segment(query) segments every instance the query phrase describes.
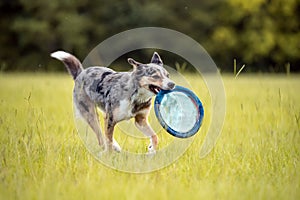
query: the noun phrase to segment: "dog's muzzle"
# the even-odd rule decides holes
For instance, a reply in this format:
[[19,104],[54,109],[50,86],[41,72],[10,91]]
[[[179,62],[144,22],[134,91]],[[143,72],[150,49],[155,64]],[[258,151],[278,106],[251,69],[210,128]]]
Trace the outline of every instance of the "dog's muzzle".
[[170,88],[170,90],[174,89],[175,85],[175,83],[174,82],[170,82],[166,85]]
[[155,94],[155,95],[159,93],[162,89],[165,90],[171,90],[175,88],[175,84],[174,82],[170,82],[165,86],[164,86],[161,88],[158,86],[150,84],[149,86],[149,90]]

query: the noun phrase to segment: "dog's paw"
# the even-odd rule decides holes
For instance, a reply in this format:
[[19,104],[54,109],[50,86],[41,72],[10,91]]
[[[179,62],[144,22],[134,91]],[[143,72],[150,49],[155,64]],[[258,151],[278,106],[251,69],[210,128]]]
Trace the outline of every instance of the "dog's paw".
[[113,150],[117,152],[121,152],[122,149],[121,148],[119,144],[114,140],[112,144],[112,146]]
[[156,154],[156,151],[153,145],[151,143],[148,147],[148,155],[152,155]]

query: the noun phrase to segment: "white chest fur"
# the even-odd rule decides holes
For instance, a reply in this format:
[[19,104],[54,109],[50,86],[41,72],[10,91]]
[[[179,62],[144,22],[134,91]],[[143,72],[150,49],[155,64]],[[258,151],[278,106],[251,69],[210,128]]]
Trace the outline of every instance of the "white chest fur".
[[131,102],[127,99],[124,99],[120,101],[119,107],[114,110],[114,121],[120,121],[129,119],[133,117],[131,110],[132,110]]
[[[142,89],[138,91],[139,92],[130,98],[132,99],[124,99],[120,100],[119,105],[113,112],[114,117],[114,121],[119,122],[117,121],[127,120],[133,117],[137,114],[134,110],[134,106],[136,106],[136,102],[141,103],[148,101],[154,94],[151,92],[145,89]],[[143,112],[142,109],[141,112]]]

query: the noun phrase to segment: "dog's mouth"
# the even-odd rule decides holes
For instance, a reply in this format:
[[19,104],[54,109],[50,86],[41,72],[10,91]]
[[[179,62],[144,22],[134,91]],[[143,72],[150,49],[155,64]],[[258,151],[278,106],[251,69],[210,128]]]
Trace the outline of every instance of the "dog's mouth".
[[161,89],[160,87],[150,84],[149,86],[149,90],[155,94],[155,95],[159,93]]

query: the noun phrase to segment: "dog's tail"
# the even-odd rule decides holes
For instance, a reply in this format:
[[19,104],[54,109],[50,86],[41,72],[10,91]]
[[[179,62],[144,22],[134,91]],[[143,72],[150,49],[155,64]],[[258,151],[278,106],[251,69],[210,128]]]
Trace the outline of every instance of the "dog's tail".
[[52,52],[51,57],[52,57],[57,59],[63,62],[65,65],[68,71],[72,76],[74,80],[76,79],[79,74],[83,71],[83,68],[81,62],[74,56],[66,52],[62,51],[57,51],[53,53]]

